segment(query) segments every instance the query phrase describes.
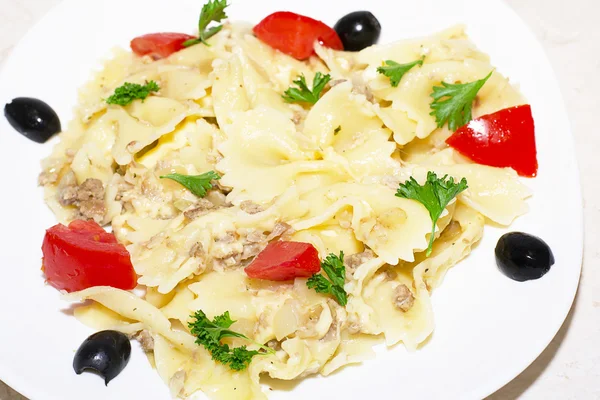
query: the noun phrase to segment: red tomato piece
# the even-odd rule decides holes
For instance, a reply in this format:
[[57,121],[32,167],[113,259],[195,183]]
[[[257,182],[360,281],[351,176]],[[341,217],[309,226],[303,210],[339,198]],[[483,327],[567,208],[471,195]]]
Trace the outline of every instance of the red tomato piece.
[[139,56],[149,55],[155,59],[165,58],[178,51],[184,48],[183,43],[191,39],[195,39],[196,37],[190,35],[179,33],[151,33],[134,38],[130,43],[130,47],[135,54]]
[[118,243],[114,235],[107,232],[95,222],[77,220],[70,223],[68,227],[61,224],[56,225],[47,230],[42,246],[43,258],[43,264],[42,268],[49,284],[58,289],[70,292],[77,291],[96,286],[109,286],[126,290],[130,290],[136,287],[137,283],[136,275],[131,262],[129,253],[123,245]]
[[321,267],[317,250],[312,244],[299,242],[284,241],[270,242],[265,249],[259,254],[245,270],[246,274],[251,278],[275,281],[283,281],[292,280],[297,277],[309,277],[320,271]]
[[497,167],[512,167],[520,176],[529,177],[536,176],[538,167],[535,137],[535,128],[530,105],[522,105],[501,110],[497,112],[480,117],[471,121],[456,131],[456,132],[445,141],[460,153],[477,163]]
[[272,47],[299,60],[303,60],[309,58],[314,52],[314,42],[318,41],[325,46],[337,50],[343,50],[343,45],[336,31],[322,22],[311,18],[290,12],[275,12],[262,20],[259,24],[254,27],[253,31],[258,38]]
[[94,222],[87,221],[81,220],[74,220],[69,224],[68,229],[73,232],[79,233],[87,237],[92,237],[96,241],[103,243],[118,243],[118,242],[114,234],[106,232],[101,226]]

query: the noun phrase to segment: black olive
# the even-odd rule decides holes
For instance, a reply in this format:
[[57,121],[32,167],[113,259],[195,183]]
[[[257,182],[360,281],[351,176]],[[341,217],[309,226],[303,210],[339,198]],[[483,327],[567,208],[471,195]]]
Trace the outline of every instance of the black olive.
[[495,249],[496,262],[500,270],[511,279],[521,282],[540,278],[548,272],[555,261],[553,254],[550,248],[544,241],[537,237],[532,235],[520,232],[512,232],[504,235],[499,239]]
[[381,26],[378,20],[371,12],[365,11],[355,11],[343,17],[335,24],[334,28],[341,40],[346,51],[359,51],[374,44],[378,41],[381,31]]
[[46,103],[38,99],[32,98],[19,97],[12,100],[12,102],[5,105],[4,113],[11,126],[26,137],[38,143],[44,143],[55,134],[61,132],[61,124],[57,113]]
[[96,333],[87,338],[80,346],[75,355],[73,362],[73,367],[76,373],[80,374],[88,369],[95,371],[104,377],[106,385],[122,371],[128,363],[131,352],[131,345],[128,337],[120,332],[109,330],[104,330]]

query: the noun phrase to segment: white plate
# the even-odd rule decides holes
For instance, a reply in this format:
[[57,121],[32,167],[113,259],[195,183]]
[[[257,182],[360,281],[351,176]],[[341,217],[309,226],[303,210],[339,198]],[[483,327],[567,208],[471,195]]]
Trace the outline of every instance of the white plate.
[[[535,194],[529,202],[531,212],[518,220],[511,228],[539,235],[552,247],[557,263],[543,279],[524,283],[512,282],[496,269],[493,251],[497,239],[504,231],[487,226],[482,242],[469,258],[450,271],[442,287],[432,296],[437,327],[431,339],[419,351],[409,354],[400,345],[389,351],[379,348],[377,359],[345,369],[329,378],[309,378],[294,386],[292,391],[273,390],[271,399],[343,398],[360,399],[375,395],[380,398],[479,399],[497,390],[528,366],[548,344],[561,325],[571,305],[579,281],[582,247],[582,206],[577,168],[567,115],[555,76],[539,43],[512,10],[499,1],[466,0],[372,1],[345,0],[342,5],[315,0],[233,0],[228,13],[233,20],[257,21],[273,11],[287,9],[315,17],[331,24],[348,12],[367,8],[380,18],[384,31],[380,43],[434,32],[458,22],[466,23],[473,41],[488,54],[499,71],[518,83],[533,107],[537,131],[539,177],[527,182]],[[36,145],[13,131],[4,118],[0,118],[0,165],[2,186],[0,200],[4,222],[0,237],[0,301],[2,305],[0,336],[0,378],[31,399],[169,399],[168,391],[136,346],[127,369],[106,388],[100,378],[87,373],[77,377],[72,368],[72,357],[80,342],[92,332],[70,316],[57,291],[46,285],[40,271],[41,243],[45,229],[56,222],[43,202],[41,190],[35,186],[41,159],[50,153],[51,145]],[[0,77],[0,105],[19,95],[44,99],[58,111],[65,126],[76,99],[76,90],[114,45],[127,46],[129,40],[139,34],[160,31],[194,32],[202,0],[181,0],[67,0],[47,15],[15,48]]]

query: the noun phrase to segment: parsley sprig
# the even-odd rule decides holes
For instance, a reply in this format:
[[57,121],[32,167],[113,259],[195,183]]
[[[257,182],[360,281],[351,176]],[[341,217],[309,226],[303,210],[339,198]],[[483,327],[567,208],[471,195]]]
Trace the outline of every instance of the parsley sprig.
[[479,91],[491,76],[493,71],[484,78],[470,83],[460,84],[450,84],[442,81],[442,86],[434,86],[433,91],[430,96],[434,99],[430,106],[432,110],[431,115],[435,116],[436,121],[438,128],[442,128],[447,121],[450,130],[455,131],[460,127],[464,125],[472,119],[472,108],[473,102]]
[[184,48],[200,43],[208,45],[207,40],[216,34],[222,29],[223,25],[218,25],[208,28],[211,22],[219,22],[227,18],[225,10],[228,7],[227,0],[209,0],[202,8],[199,19],[199,37],[195,39],[191,39],[183,43]]
[[221,179],[220,175],[214,171],[210,171],[200,175],[184,175],[176,173],[160,176],[161,179],[170,179],[176,181],[189,190],[198,197],[205,197],[208,190],[213,188],[212,181]]
[[[274,354],[274,350],[253,341],[243,334],[230,330],[231,325],[236,322],[230,318],[229,311],[210,320],[201,309],[191,315],[192,320],[188,325],[192,335],[196,336],[196,343],[206,348],[211,354],[213,360],[228,366],[235,371],[241,371],[246,369],[255,355],[259,355]],[[226,344],[221,344],[221,340],[229,337],[245,339],[256,344],[264,351],[252,350],[248,350],[246,346],[231,348]]]
[[315,289],[316,293],[330,294],[334,296],[339,304],[343,306],[347,305],[347,294],[344,288],[345,280],[345,267],[343,261],[344,256],[342,251],[338,257],[332,253],[327,256],[324,261],[321,262],[321,267],[328,277],[329,281],[323,274],[316,274],[310,277],[307,282],[308,289]]
[[397,87],[403,76],[411,69],[417,65],[422,66],[424,61],[424,57],[420,59],[409,63],[400,64],[392,60],[385,60],[384,65],[377,68],[377,72],[385,76],[390,78],[390,82],[392,87]]
[[127,82],[115,89],[114,94],[105,100],[107,104],[114,104],[122,106],[125,106],[137,99],[145,100],[152,92],[156,92],[160,90],[158,84],[154,81],[150,81],[143,85]]
[[323,90],[328,82],[332,79],[329,74],[324,75],[320,72],[317,72],[313,80],[313,87],[311,91],[308,86],[304,75],[300,75],[293,83],[298,86],[297,88],[291,87],[284,92],[283,98],[288,102],[306,102],[314,105],[319,99]]
[[423,204],[428,211],[432,220],[432,232],[426,254],[428,256],[431,254],[437,221],[445,208],[457,195],[468,188],[466,179],[464,177],[460,182],[455,183],[453,178],[446,175],[442,178],[438,178],[434,172],[429,171],[427,175],[427,179],[424,185],[420,185],[412,176],[406,183],[400,185],[395,196],[403,198],[415,200]]

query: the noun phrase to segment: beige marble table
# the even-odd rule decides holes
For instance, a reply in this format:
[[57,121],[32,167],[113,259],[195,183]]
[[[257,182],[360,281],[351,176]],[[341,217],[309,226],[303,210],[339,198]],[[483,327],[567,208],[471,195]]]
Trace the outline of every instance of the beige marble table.
[[[600,123],[599,119],[600,95],[600,0],[505,0],[517,11],[544,45],[559,79],[570,117],[575,138],[584,193],[585,239],[584,267],[578,295],[573,308],[562,328],[551,344],[529,368],[487,400],[525,399],[562,400],[576,399],[587,400],[600,399],[600,265],[600,247],[596,247],[600,242],[600,155]],[[12,48],[33,24],[60,0],[0,0],[0,64],[9,56]],[[0,381],[0,400],[23,400],[25,399]]]

